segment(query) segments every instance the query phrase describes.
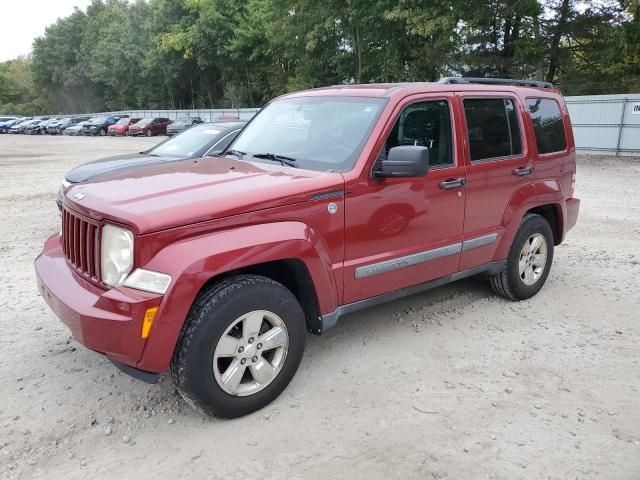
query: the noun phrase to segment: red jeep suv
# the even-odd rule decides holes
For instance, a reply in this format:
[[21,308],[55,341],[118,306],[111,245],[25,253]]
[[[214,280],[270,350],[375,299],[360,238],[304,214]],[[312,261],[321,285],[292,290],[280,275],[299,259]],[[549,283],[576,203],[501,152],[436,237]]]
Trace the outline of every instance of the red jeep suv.
[[477,274],[486,275],[496,293],[510,300],[525,300],[540,291],[550,272],[554,251],[577,221],[579,200],[573,197],[576,171],[574,141],[567,108],[560,93],[544,82],[489,79],[446,78],[437,83],[378,84],[329,87],[289,94],[271,101],[242,131],[223,155],[132,169],[68,187],[64,192],[61,233],[50,237],[35,262],[39,291],[78,341],[107,357],[123,371],[151,383],[166,369],[188,403],[213,416],[236,417],[257,410],[278,396],[294,376],[303,355],[306,331],[319,335],[349,313]]

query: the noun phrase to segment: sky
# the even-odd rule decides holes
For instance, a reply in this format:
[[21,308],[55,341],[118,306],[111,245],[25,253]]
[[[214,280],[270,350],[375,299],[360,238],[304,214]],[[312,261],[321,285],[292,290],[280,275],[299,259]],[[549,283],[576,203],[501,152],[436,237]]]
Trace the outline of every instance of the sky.
[[0,0],[0,61],[10,60],[20,55],[26,55],[31,51],[33,39],[43,35],[47,26],[53,23],[59,18],[64,17],[72,13],[75,6],[84,9],[90,4],[92,0]]

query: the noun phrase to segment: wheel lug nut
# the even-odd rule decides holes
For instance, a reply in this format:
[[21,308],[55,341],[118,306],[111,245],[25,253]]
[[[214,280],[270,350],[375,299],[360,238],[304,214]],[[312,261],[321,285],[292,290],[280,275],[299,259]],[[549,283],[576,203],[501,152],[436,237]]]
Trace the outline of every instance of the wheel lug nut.
[[252,344],[254,342],[254,338],[252,336],[250,339],[249,337],[248,343]]
[[257,349],[261,349],[262,348],[262,344],[260,343],[257,344]]
[[238,352],[241,353],[244,351],[244,346],[243,348],[242,346],[238,348]]
[[258,357],[257,356],[253,356],[252,358],[252,362],[255,362],[253,363],[257,362]]
[[240,362],[243,366],[246,362],[246,359],[244,358],[243,359],[242,358]]

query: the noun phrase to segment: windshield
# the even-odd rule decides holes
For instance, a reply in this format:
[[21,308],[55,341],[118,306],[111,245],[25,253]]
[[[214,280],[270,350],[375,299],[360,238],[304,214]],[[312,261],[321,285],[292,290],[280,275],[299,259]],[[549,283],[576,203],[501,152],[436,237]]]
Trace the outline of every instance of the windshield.
[[144,126],[150,124],[153,120],[153,118],[145,118],[136,123],[136,125],[140,126]]
[[190,118],[188,117],[180,117],[173,122],[174,125],[184,126],[185,125],[190,125],[192,122]]
[[378,98],[332,97],[305,97],[279,100],[268,105],[245,127],[231,147],[234,150],[251,154],[269,153],[293,158],[300,168],[323,171],[348,171],[353,167],[386,101]]
[[116,125],[127,125],[129,123],[130,119],[128,118],[120,118],[116,123]]
[[150,154],[161,156],[182,157],[188,157],[197,154],[202,153],[215,142],[223,130],[210,125],[199,125],[186,130],[178,135],[167,140],[149,151]]

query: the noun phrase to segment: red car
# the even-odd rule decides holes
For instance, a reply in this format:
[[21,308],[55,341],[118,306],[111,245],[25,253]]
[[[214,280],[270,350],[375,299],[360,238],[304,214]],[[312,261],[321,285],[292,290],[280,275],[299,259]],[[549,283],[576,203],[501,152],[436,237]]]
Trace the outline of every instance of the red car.
[[131,118],[125,117],[127,118],[122,118],[118,120],[115,124],[108,127],[108,135],[113,136],[120,136],[129,135],[129,129],[131,125],[136,123],[142,119],[140,118]]
[[567,108],[561,94],[548,83],[516,80],[446,78],[437,83],[346,85],[289,94],[272,101],[249,122],[221,157],[159,164],[106,176],[64,190],[61,234],[50,237],[35,262],[39,291],[59,318],[70,328],[75,339],[112,360],[121,370],[151,383],[168,368],[178,389],[190,404],[211,415],[236,418],[265,406],[282,392],[295,373],[303,355],[306,332],[321,334],[346,314],[475,275],[487,276],[496,294],[511,300],[524,300],[538,293],[550,272],[554,251],[577,221],[580,201],[573,196],[576,177],[575,146]]
[[167,127],[171,122],[171,120],[167,118],[156,117],[152,118],[143,118],[136,123],[129,126],[129,136],[145,135],[148,136],[163,135],[167,135]]

